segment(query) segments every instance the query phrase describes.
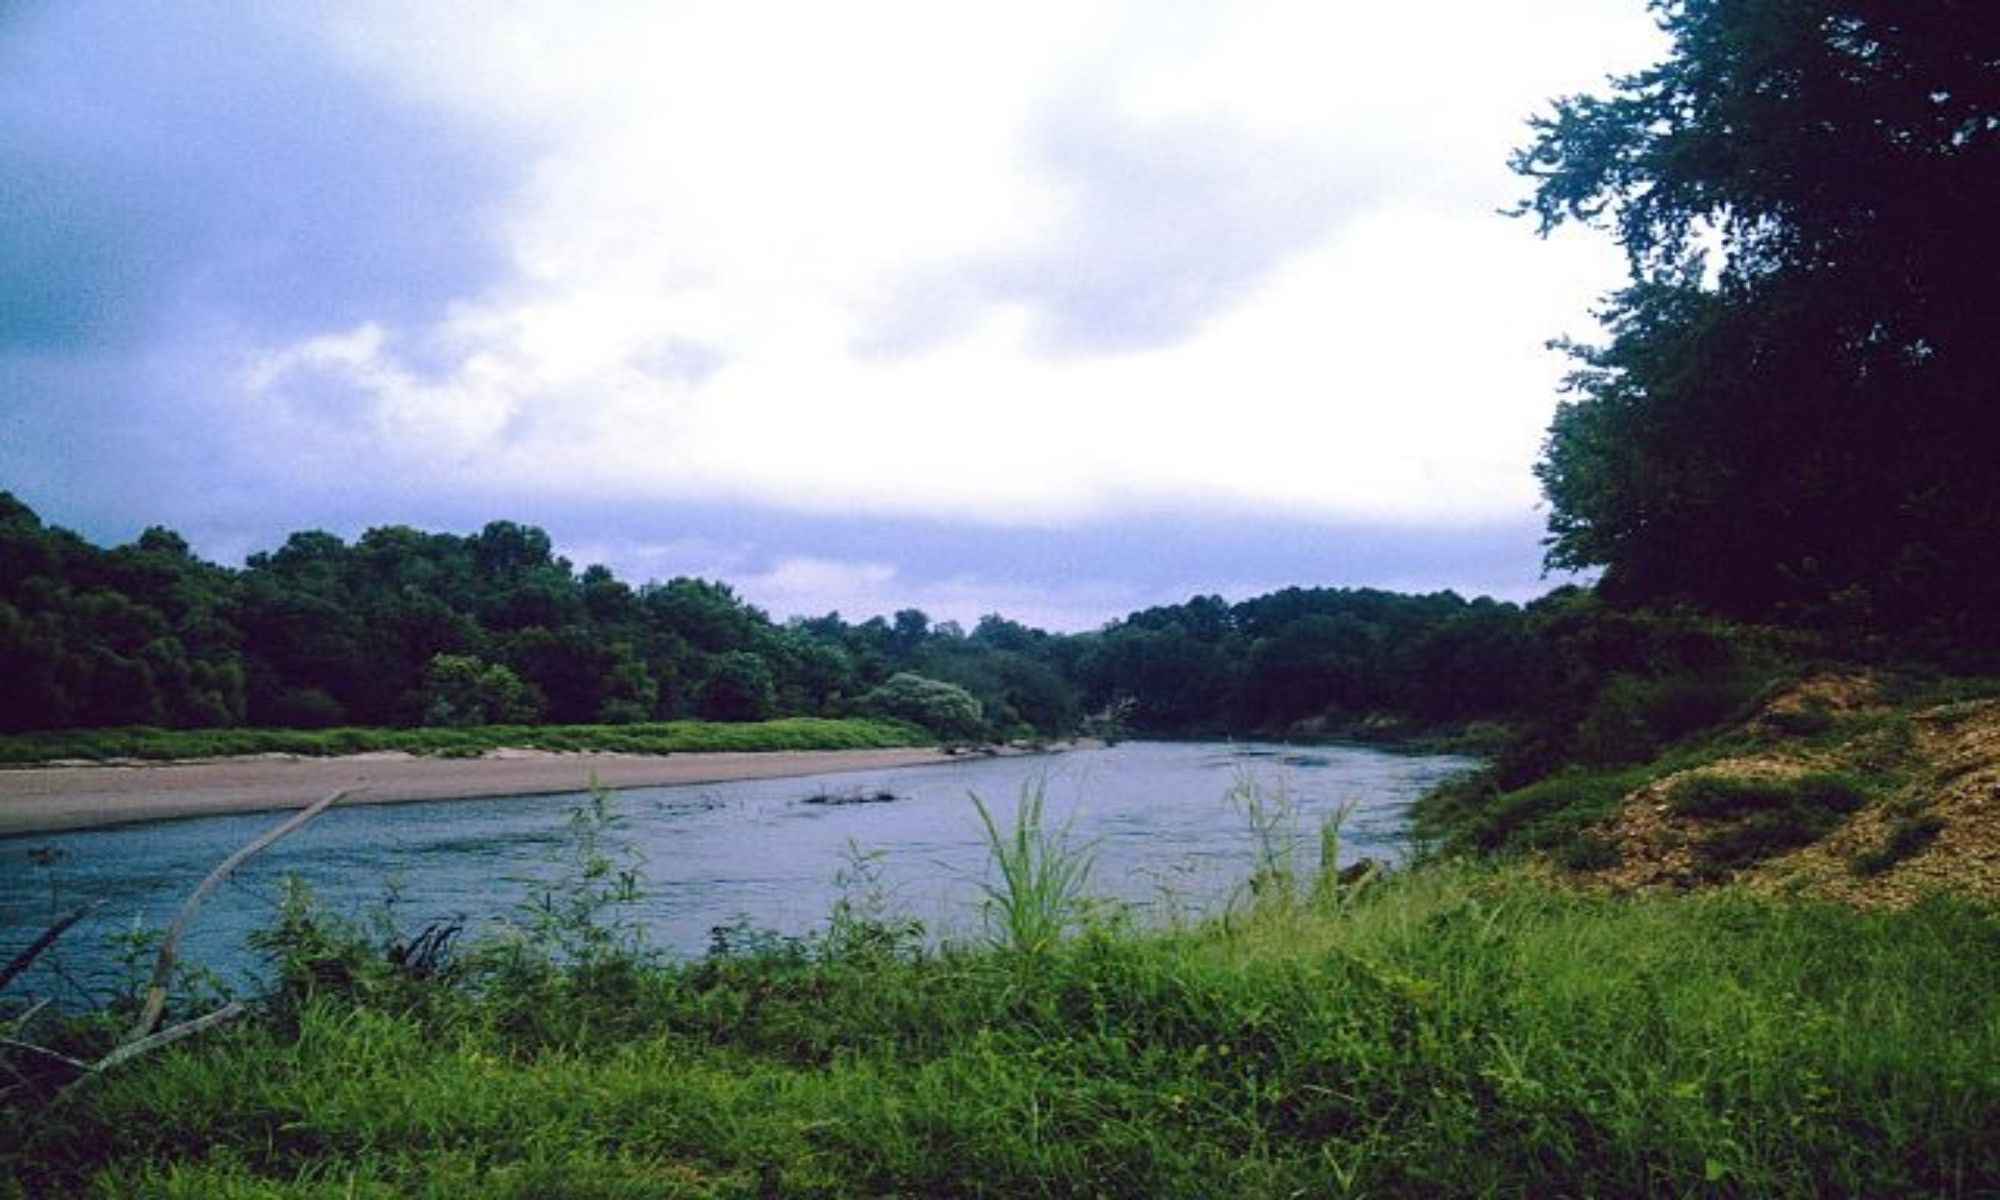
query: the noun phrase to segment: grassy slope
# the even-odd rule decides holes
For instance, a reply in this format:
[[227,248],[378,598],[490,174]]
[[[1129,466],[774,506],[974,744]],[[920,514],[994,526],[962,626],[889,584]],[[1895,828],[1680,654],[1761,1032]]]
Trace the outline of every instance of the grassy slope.
[[1896,915],[1762,900],[1731,891],[1681,899],[1611,900],[1552,890],[1513,870],[1436,866],[1377,885],[1338,909],[1272,901],[1227,923],[1155,935],[1103,927],[1038,956],[990,951],[924,955],[794,953],[510,984],[479,994],[409,986],[317,995],[296,1008],[125,1072],[59,1114],[21,1123],[1,1113],[0,1176],[18,1189],[178,1196],[1329,1195],[1348,1194],[1954,1194],[1999,1188],[2000,924],[1993,909],[1946,901]]
[[801,717],[738,724],[686,721],[616,725],[388,729],[384,728],[167,730],[141,727],[0,736],[0,764],[22,765],[67,759],[85,760],[206,758],[271,753],[325,756],[384,750],[444,756],[469,756],[500,748],[642,753],[886,748],[934,743],[934,735],[900,722],[875,719],[830,719]]
[[1731,721],[1673,745],[1650,761],[1593,767],[1574,765],[1512,791],[1495,788],[1490,773],[1457,781],[1422,799],[1414,814],[1421,832],[1450,851],[1547,854],[1557,865],[1618,887],[1687,887],[1730,881],[1857,902],[1906,905],[1939,888],[2000,899],[1997,834],[1986,803],[2000,792],[2000,705],[1993,680],[1953,680],[1899,692],[1894,682],[1851,672],[1808,675]]

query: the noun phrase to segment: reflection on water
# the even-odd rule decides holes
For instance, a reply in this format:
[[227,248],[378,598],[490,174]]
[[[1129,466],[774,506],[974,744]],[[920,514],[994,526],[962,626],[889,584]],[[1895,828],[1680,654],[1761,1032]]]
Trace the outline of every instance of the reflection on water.
[[[1045,786],[1049,819],[1095,850],[1091,891],[1160,912],[1196,913],[1225,899],[1247,874],[1252,852],[1248,825],[1224,798],[1239,780],[1286,796],[1303,837],[1346,803],[1355,805],[1343,830],[1342,859],[1398,857],[1408,803],[1440,779],[1472,764],[1459,756],[1402,756],[1363,748],[1293,748],[1225,743],[1129,743],[1108,749],[798,778],[628,790],[614,796],[620,834],[643,854],[646,896],[640,914],[656,944],[686,956],[706,950],[712,927],[736,921],[795,935],[820,927],[838,894],[834,881],[854,846],[872,854],[898,909],[946,935],[975,935],[988,853],[969,796],[979,794],[1005,828],[1023,787]],[[182,957],[240,976],[252,966],[242,950],[245,933],[271,920],[285,876],[298,875],[329,908],[357,915],[387,902],[398,926],[414,930],[434,920],[502,917],[527,894],[527,880],[551,876],[581,794],[336,808],[248,864],[208,902],[189,935]],[[116,930],[165,925],[191,888],[221,859],[280,818],[264,813],[0,840],[0,959],[26,944],[58,909],[103,896],[110,901],[93,921],[65,937],[59,959],[9,990],[49,994],[104,987],[116,970],[105,944]],[[894,802],[825,803],[888,793]],[[50,865],[32,861],[44,849],[56,854]]]

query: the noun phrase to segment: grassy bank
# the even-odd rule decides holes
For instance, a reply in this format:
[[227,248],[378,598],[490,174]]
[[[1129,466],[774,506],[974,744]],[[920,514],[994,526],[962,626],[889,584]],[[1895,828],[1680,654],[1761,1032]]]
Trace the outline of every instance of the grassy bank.
[[163,760],[277,753],[322,757],[384,750],[460,758],[505,748],[657,754],[711,751],[771,751],[885,748],[933,744],[936,736],[904,722],[876,719],[789,718],[759,722],[727,723],[688,721],[610,725],[534,726],[484,726],[468,728],[387,728],[170,730],[147,727],[67,731],[0,736],[0,764],[25,765],[61,760]]
[[415,979],[300,919],[280,938],[293,981],[251,1022],[132,1066],[54,1110],[0,1112],[0,1192],[172,1196],[678,1196],[1077,1195],[1081,1196],[1971,1194],[2000,1189],[2000,912],[1944,899],[1900,915],[1767,901],[1730,891],[1673,899],[1615,900],[1556,891],[1515,870],[1441,864],[1347,891],[1267,885],[1229,920],[1184,930],[1143,932],[1112,919],[1037,948],[920,949],[904,928],[851,906],[816,940],[742,939],[736,952],[685,965],[649,965],[599,941],[566,971],[523,942],[461,955],[442,977]]
[[2000,689],[1988,678],[1912,681],[1877,672],[1834,668],[1796,675],[1764,690],[1723,720],[1638,761],[1575,761],[1509,786],[1508,750],[1493,765],[1437,788],[1413,806],[1419,835],[1448,852],[1542,855],[1561,868],[1619,887],[1696,887],[1728,880],[1865,903],[1907,903],[1938,887],[2000,897],[2000,875],[1990,868],[1992,822],[1983,805],[2000,783]]

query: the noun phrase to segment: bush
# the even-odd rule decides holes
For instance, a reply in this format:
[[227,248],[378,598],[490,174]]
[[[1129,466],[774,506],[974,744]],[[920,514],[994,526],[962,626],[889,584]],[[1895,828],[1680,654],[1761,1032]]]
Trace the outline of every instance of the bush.
[[1935,839],[1944,827],[1944,820],[1933,816],[1899,818],[1892,826],[1883,846],[1858,854],[1850,864],[1857,875],[1867,876],[1881,874],[1897,864],[1919,853]]
[[1854,781],[1839,774],[1819,773],[1788,780],[1747,780],[1714,775],[1696,775],[1678,783],[1668,801],[1673,810],[1683,815],[1715,818],[1744,817],[1737,825],[1708,835],[1696,845],[1698,855],[1710,870],[1741,868],[1821,839],[1867,800],[1865,791]]
[[1601,835],[1585,833],[1574,838],[1558,851],[1557,860],[1566,869],[1580,872],[1604,870],[1616,867],[1623,861],[1621,848],[1615,840]]
[[1640,761],[1651,757],[1667,744],[1730,719],[1741,711],[1754,690],[1743,675],[1707,673],[1649,678],[1614,675],[1600,691],[1576,729],[1576,754],[1587,762],[1610,764]]
[[1704,864],[1715,869],[1732,869],[1746,867],[1791,850],[1810,844],[1826,834],[1836,822],[1824,814],[1800,808],[1786,808],[1755,813],[1735,826],[1708,836],[1697,844],[1697,853]]
[[957,685],[901,671],[863,696],[859,702],[860,710],[915,723],[948,740],[967,740],[982,737],[986,731],[982,705],[969,691]]
[[1859,808],[1867,799],[1864,790],[1850,777],[1831,773],[1817,773],[1790,779],[1746,779],[1710,774],[1692,775],[1676,784],[1669,797],[1670,808],[1678,815],[1713,818],[1795,807],[1846,814]]
[[273,698],[267,718],[272,724],[299,729],[322,729],[341,725],[345,719],[345,710],[337,700],[324,690],[316,687],[290,687],[282,690]]

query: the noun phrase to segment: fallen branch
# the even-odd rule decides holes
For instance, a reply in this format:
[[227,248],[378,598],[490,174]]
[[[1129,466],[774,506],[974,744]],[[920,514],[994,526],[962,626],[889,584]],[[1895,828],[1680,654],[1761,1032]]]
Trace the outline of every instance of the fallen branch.
[[126,1036],[126,1043],[135,1045],[152,1034],[162,1015],[180,940],[205,898],[245,861],[307,823],[355,789],[341,789],[316,802],[265,833],[224,860],[192,893],[163,939],[140,1016]]
[[79,907],[54,923],[32,943],[0,969],[0,991],[4,989],[72,926],[105,904],[106,900],[100,899]]
[[75,1073],[83,1073],[92,1069],[91,1064],[32,1043],[20,1041],[10,1038],[0,1038],[0,1048],[19,1053],[24,1053],[32,1057],[57,1064]]
[[139,1040],[125,1043],[106,1055],[91,1067],[92,1072],[102,1072],[148,1052],[242,1015],[247,1010],[241,1002],[232,1001],[220,1008],[203,1016],[186,1021]]
[[12,1019],[13,1023],[13,1033],[17,1036],[24,1035],[34,1021],[51,1004],[51,998],[45,997],[32,1005],[26,1010]]
[[[0,1038],[0,1063],[19,1085],[33,1095],[45,1095],[52,1089],[59,1092],[90,1071],[90,1064],[35,1044],[10,1038]],[[10,1087],[0,1090],[0,1095],[12,1091]],[[61,1080],[60,1086],[54,1080]]]

